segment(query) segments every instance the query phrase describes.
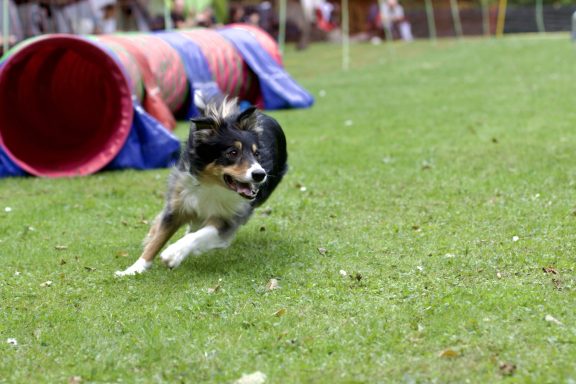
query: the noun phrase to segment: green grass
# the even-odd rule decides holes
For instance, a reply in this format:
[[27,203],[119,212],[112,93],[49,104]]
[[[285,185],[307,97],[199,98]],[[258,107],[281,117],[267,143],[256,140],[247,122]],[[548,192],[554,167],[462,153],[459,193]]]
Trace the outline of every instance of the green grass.
[[[179,269],[169,271],[157,262],[150,272],[133,278],[115,279],[112,272],[127,267],[138,257],[148,224],[161,207],[167,170],[108,172],[84,178],[49,180],[34,177],[0,180],[0,383],[64,383],[72,376],[81,376],[84,382],[175,383],[232,382],[246,373],[264,371],[270,383],[492,382],[573,383],[576,379],[575,253],[576,127],[576,53],[567,36],[513,37],[497,40],[477,39],[389,46],[353,45],[352,68],[342,73],[338,46],[314,45],[304,52],[287,52],[286,65],[291,74],[317,97],[313,109],[271,113],[282,123],[288,137],[291,171],[270,200],[239,233],[231,248],[188,259]],[[265,287],[270,278],[278,278],[281,288],[270,292]],[[17,338],[18,346],[8,345],[7,338]],[[543,272],[544,267],[554,268],[557,274]],[[502,364],[515,365],[516,369],[499,368]],[[562,323],[544,320],[548,314]],[[284,316],[273,315],[284,308]]]

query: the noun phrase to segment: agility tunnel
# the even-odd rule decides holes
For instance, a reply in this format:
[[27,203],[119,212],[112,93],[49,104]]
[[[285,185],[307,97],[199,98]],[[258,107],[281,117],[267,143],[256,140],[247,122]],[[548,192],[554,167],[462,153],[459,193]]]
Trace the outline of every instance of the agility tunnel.
[[314,104],[311,95],[293,80],[283,68],[277,45],[267,33],[257,28],[241,24],[237,24],[215,30],[204,29],[146,34],[126,34],[93,36],[47,35],[26,41],[8,52],[0,62],[0,177],[30,175],[49,177],[62,177],[91,174],[100,170],[126,168],[144,169],[164,167],[174,163],[179,153],[180,143],[171,133],[177,119],[188,119],[198,114],[194,102],[194,92],[200,92],[207,98],[217,94],[229,95],[264,109],[305,108]]

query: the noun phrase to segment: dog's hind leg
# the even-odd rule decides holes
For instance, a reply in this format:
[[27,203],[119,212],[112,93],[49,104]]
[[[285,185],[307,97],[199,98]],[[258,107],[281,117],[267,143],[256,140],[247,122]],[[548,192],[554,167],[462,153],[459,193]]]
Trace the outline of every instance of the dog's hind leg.
[[198,255],[212,249],[221,248],[225,248],[229,246],[237,229],[237,225],[233,225],[217,220],[213,220],[208,222],[205,226],[198,230],[187,234],[164,250],[161,254],[162,261],[170,268],[176,268],[186,259],[188,255],[192,253]]
[[152,266],[152,262],[154,258],[160,250],[179,228],[181,223],[175,219],[173,215],[162,213],[155,220],[149,231],[149,232],[144,241],[144,248],[143,252],[133,265],[123,271],[118,271],[114,274],[119,277],[123,276],[139,274],[144,272]]

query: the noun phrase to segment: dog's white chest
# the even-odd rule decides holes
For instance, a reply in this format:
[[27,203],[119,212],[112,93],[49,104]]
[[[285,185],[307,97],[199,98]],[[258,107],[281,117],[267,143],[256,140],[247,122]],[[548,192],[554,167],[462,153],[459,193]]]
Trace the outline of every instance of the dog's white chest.
[[182,206],[186,213],[195,215],[201,219],[206,219],[212,217],[229,218],[241,213],[248,209],[249,205],[247,201],[233,192],[218,186],[192,185],[182,191]]

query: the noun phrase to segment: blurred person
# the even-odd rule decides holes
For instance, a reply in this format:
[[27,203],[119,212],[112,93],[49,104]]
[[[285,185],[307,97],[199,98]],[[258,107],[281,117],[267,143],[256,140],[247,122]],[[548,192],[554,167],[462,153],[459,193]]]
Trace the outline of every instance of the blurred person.
[[[147,11],[147,16],[151,31],[160,31],[166,29],[165,10],[165,0],[138,0]],[[122,1],[128,1],[126,0],[119,0]]]
[[208,28],[217,26],[218,23],[214,13],[213,7],[209,6],[205,8],[205,9],[198,13],[195,19],[195,25],[198,26]]
[[321,0],[316,3],[315,7],[316,23],[318,28],[326,32],[328,32],[336,28],[336,24],[333,21],[334,5],[326,0]]
[[102,19],[101,22],[101,33],[106,34],[116,33],[117,22],[116,19],[116,4],[114,0],[110,0],[107,4],[104,4],[101,8]]
[[24,39],[24,33],[16,4],[12,0],[8,0],[8,15],[3,15],[4,7],[0,5],[0,31],[4,30],[3,22],[7,19],[8,25],[9,30],[7,36],[0,32],[0,54],[4,54],[3,53],[4,44],[10,47],[16,44],[20,40]]
[[150,13],[148,7],[148,3],[143,0],[117,0],[116,5],[116,17],[118,21],[117,30],[128,31],[133,31],[148,32],[152,30],[152,24],[153,18]]
[[313,19],[310,13],[311,8],[304,6],[300,0],[288,0],[286,6],[287,29],[286,30],[287,37],[291,35],[297,36],[297,49],[300,50],[307,48],[310,39],[311,25]]
[[244,22],[245,13],[245,9],[242,5],[237,3],[234,3],[230,5],[229,12],[229,23],[239,23]]
[[82,1],[63,3],[52,8],[53,16],[55,19],[58,26],[58,32],[66,33],[85,34],[93,34],[99,32],[99,23],[101,20],[98,14],[98,8],[93,6],[93,1],[87,0],[80,0]]
[[185,0],[172,0],[172,8],[170,14],[173,26],[177,29],[184,29],[193,27],[196,25],[193,12],[191,11],[187,11],[186,8]]
[[370,5],[368,12],[367,25],[367,29],[370,35],[371,35],[375,38],[379,38],[380,33],[382,30],[382,23],[380,13],[379,5],[377,1],[373,1]]
[[264,1],[259,4],[258,8],[259,12],[259,26],[270,34],[272,35],[275,16],[272,4],[270,1]]
[[333,13],[335,8],[333,4],[330,2],[326,0],[320,0],[316,7],[319,11],[323,19],[327,21],[328,22],[332,22],[333,18]]
[[397,0],[388,0],[382,4],[380,11],[380,15],[382,26],[387,34],[393,38],[399,37],[406,41],[410,41],[413,40],[410,23],[406,20],[403,7],[399,4]]
[[258,7],[253,6],[249,6],[245,8],[245,13],[242,22],[255,26],[260,26],[260,20],[261,22],[260,14],[258,8]]

